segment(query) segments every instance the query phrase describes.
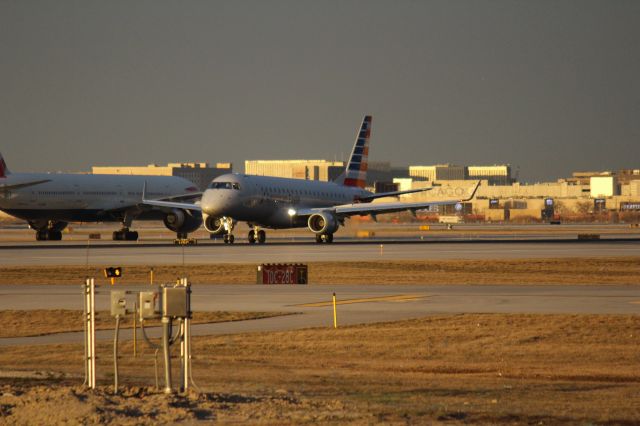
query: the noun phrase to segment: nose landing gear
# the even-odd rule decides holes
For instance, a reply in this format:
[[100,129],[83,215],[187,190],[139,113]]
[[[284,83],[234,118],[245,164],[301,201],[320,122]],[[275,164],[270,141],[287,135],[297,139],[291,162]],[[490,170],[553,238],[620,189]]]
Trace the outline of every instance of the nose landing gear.
[[315,239],[316,237],[316,243],[332,243],[333,241],[333,234],[329,233],[325,234],[316,234]]

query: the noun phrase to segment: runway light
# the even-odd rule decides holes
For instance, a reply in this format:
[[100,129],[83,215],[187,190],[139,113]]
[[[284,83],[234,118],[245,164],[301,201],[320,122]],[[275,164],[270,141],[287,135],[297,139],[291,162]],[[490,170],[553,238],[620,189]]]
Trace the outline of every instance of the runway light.
[[296,214],[296,210],[292,208],[291,207],[288,211],[288,215],[291,216],[295,216]]

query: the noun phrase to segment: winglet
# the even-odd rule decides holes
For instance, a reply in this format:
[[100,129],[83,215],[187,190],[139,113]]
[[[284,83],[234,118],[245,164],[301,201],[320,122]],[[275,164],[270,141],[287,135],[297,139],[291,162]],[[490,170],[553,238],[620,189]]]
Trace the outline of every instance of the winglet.
[[1,153],[0,154],[0,178],[4,178],[11,173],[7,167],[3,157]]
[[146,193],[147,181],[145,180],[143,185],[142,196],[142,202],[145,202],[146,200]]

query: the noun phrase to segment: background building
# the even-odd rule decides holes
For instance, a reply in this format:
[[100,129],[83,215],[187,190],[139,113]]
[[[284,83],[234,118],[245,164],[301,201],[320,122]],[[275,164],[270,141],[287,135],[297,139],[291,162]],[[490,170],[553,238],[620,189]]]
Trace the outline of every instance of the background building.
[[221,175],[232,172],[232,163],[217,163],[216,167],[212,167],[207,163],[170,163],[165,166],[160,166],[153,164],[146,166],[92,166],[92,174],[108,174],[131,175],[178,176],[187,179],[192,182],[202,191],[207,188],[212,180]]
[[515,180],[511,174],[511,165],[493,165],[491,166],[467,166],[467,173],[468,179],[477,180],[486,180],[489,185],[511,185]]
[[344,170],[345,166],[343,162],[322,160],[247,160],[245,163],[245,174],[251,175],[268,176],[325,181],[330,181],[338,177]]
[[450,180],[465,180],[467,177],[467,171],[465,166],[461,166],[448,164],[441,164],[443,165],[421,166],[409,166],[409,177],[422,178],[429,181]]

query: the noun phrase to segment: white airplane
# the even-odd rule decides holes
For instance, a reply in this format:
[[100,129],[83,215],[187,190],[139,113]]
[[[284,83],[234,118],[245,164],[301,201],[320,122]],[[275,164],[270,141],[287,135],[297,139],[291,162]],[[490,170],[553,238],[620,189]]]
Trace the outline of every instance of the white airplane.
[[371,215],[375,220],[376,215],[400,211],[428,210],[438,205],[448,205],[470,200],[475,195],[479,182],[467,200],[405,203],[401,202],[371,203],[373,199],[423,191],[427,189],[379,193],[373,193],[364,189],[368,162],[368,148],[371,132],[372,116],[365,116],[357,137],[345,172],[333,182],[326,182],[237,174],[228,174],[215,178],[203,194],[200,204],[195,204],[149,199],[144,189],[142,204],[158,207],[188,210],[202,213],[205,229],[212,234],[224,234],[225,243],[234,243],[233,229],[237,221],[247,222],[251,228],[247,236],[250,243],[264,243],[267,237],[263,228],[280,229],[307,227],[315,234],[316,242],[333,242],[333,235],[348,217],[356,215]]
[[202,225],[202,217],[199,212],[192,210],[150,207],[139,203],[142,195],[141,189],[147,184],[153,196],[167,200],[188,200],[197,199],[202,195],[193,183],[183,178],[170,176],[99,175],[83,174],[10,173],[0,153],[0,210],[28,222],[31,228],[36,230],[36,240],[62,240],[62,230],[71,222],[121,222],[123,228],[113,233],[113,240],[138,240],[138,233],[129,229],[133,220],[163,220],[166,227],[178,234],[178,238],[186,238],[188,233],[196,230]]
[[216,177],[203,195],[199,204],[184,203],[171,201],[147,199],[147,192],[143,189],[143,204],[156,207],[179,209],[202,213],[205,229],[214,235],[224,234],[224,243],[234,243],[233,228],[238,221],[247,222],[251,228],[248,237],[250,243],[264,243],[267,237],[263,228],[280,229],[308,227],[314,234],[318,243],[333,241],[333,235],[348,217],[356,215],[364,216],[370,215],[375,219],[376,215],[407,210],[411,211],[432,209],[438,205],[447,205],[472,199],[480,183],[476,184],[471,195],[465,200],[452,200],[432,202],[405,203],[401,202],[371,203],[374,199],[428,190],[420,189],[375,194],[364,189],[366,178],[371,130],[371,116],[366,116],[363,121],[344,173],[333,182],[323,182],[262,176],[253,176],[233,173]]

